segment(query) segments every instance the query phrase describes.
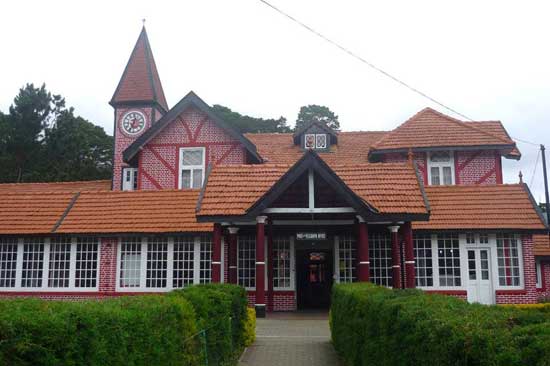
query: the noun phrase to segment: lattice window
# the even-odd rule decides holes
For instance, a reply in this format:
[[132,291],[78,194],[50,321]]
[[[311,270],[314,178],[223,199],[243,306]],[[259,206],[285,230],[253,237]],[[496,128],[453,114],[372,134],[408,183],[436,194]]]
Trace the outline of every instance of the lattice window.
[[273,287],[278,289],[291,287],[291,246],[289,237],[275,237],[273,240]]
[[50,243],[49,262],[48,287],[57,288],[64,288],[69,287],[70,283],[69,281],[71,258],[71,238],[67,237],[53,238]]
[[75,287],[80,288],[92,288],[97,287],[99,246],[97,238],[89,237],[78,237],[76,245],[75,276]]
[[168,250],[168,242],[167,238],[159,238],[148,238],[147,249],[146,287],[151,288],[165,288],[167,285]]
[[13,238],[0,238],[0,288],[11,288],[16,286],[16,273],[18,250],[18,243],[17,239]]
[[370,269],[370,277],[372,282],[380,285],[389,287],[393,285],[392,272],[392,264],[391,241],[390,235],[387,233],[369,233],[369,239]]
[[416,273],[416,285],[419,287],[431,287],[434,285],[433,278],[433,266],[432,243],[430,234],[419,234],[415,233],[413,241],[414,243],[415,267]]
[[181,288],[194,283],[194,262],[195,242],[193,237],[174,237],[173,262],[173,288]]
[[45,247],[43,238],[26,238],[23,247],[23,257],[22,268],[21,287],[26,287],[30,288],[35,287],[42,287],[43,280],[44,258],[44,251]]
[[356,273],[356,269],[355,265],[356,261],[356,242],[355,238],[351,235],[344,235],[339,238],[338,246],[339,268],[339,282],[353,282],[357,280]]
[[141,269],[141,255],[142,247],[141,238],[123,238],[121,245],[120,280],[120,287],[140,287]]
[[520,278],[520,269],[519,246],[517,238],[512,234],[497,234],[497,254],[499,278],[499,286],[520,286],[521,283]]
[[437,239],[438,251],[439,282],[439,285],[443,287],[457,287],[461,286],[460,250],[459,249],[459,239],[457,234],[452,233],[450,234],[439,234]]
[[200,269],[199,276],[200,274],[199,283],[211,283],[211,276],[212,272],[211,268],[212,250],[212,242],[210,236],[200,236]]
[[251,236],[238,236],[238,284],[247,288],[255,288],[255,238]]

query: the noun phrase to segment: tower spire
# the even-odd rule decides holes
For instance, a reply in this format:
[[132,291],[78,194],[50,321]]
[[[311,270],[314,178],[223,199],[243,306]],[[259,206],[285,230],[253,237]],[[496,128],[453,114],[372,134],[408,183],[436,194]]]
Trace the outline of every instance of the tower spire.
[[145,27],[145,19],[143,19],[143,27],[124,71],[110,103],[113,106],[135,103],[153,104],[161,108],[165,113],[168,109],[163,89],[153,56]]

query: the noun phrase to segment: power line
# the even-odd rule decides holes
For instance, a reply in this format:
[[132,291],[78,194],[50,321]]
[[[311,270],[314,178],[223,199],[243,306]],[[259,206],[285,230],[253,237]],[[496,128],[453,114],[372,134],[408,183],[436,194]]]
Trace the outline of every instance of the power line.
[[529,187],[531,190],[532,186],[536,173],[539,161],[541,155],[541,151],[539,149],[537,156],[535,164],[532,175],[529,186]]

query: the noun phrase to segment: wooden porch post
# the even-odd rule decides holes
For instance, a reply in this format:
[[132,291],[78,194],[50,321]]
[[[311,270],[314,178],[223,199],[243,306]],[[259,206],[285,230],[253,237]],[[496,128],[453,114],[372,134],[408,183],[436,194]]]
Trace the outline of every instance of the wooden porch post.
[[361,216],[357,216],[358,222],[358,282],[368,282],[370,279],[370,266],[369,253],[368,230],[367,224]]
[[392,270],[393,288],[398,289],[402,288],[401,283],[401,268],[400,261],[401,257],[400,253],[399,236],[398,232],[399,226],[397,225],[387,227],[391,231],[392,254]]
[[405,288],[416,288],[415,273],[415,266],[414,249],[412,227],[411,222],[406,222],[403,227],[403,231],[405,246],[405,262],[406,284]]
[[238,251],[237,244],[238,246],[237,235],[239,228],[237,227],[228,227],[229,237],[229,248],[228,252],[229,266],[229,283],[234,284],[238,284],[237,267],[237,263]]
[[212,256],[212,282],[217,283],[221,282],[221,248],[222,228],[219,223],[215,223],[213,229],[213,233]]
[[259,216],[255,218],[257,222],[256,227],[256,257],[255,302],[256,316],[261,318],[265,317],[266,313],[265,290],[265,251],[264,247],[265,243],[265,223],[267,219],[267,216]]

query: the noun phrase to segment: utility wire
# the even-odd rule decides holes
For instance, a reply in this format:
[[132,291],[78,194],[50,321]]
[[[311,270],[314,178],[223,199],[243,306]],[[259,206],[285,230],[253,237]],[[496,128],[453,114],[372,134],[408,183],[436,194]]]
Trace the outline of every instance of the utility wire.
[[532,175],[529,186],[530,190],[532,187],[533,183],[536,173],[539,162],[539,160],[541,155],[541,151],[539,149],[537,156],[535,164]]
[[[257,0],[265,5],[304,28],[315,35],[320,38],[368,66],[378,72],[415,93],[450,111],[455,114],[460,116],[465,119],[470,121],[474,121],[473,119],[463,114],[434,98],[428,95],[424,92],[403,81],[397,77],[393,75],[372,63],[345,47],[336,42],[299,20],[265,0]],[[539,144],[510,136],[513,139],[523,143],[535,146],[539,146]]]

